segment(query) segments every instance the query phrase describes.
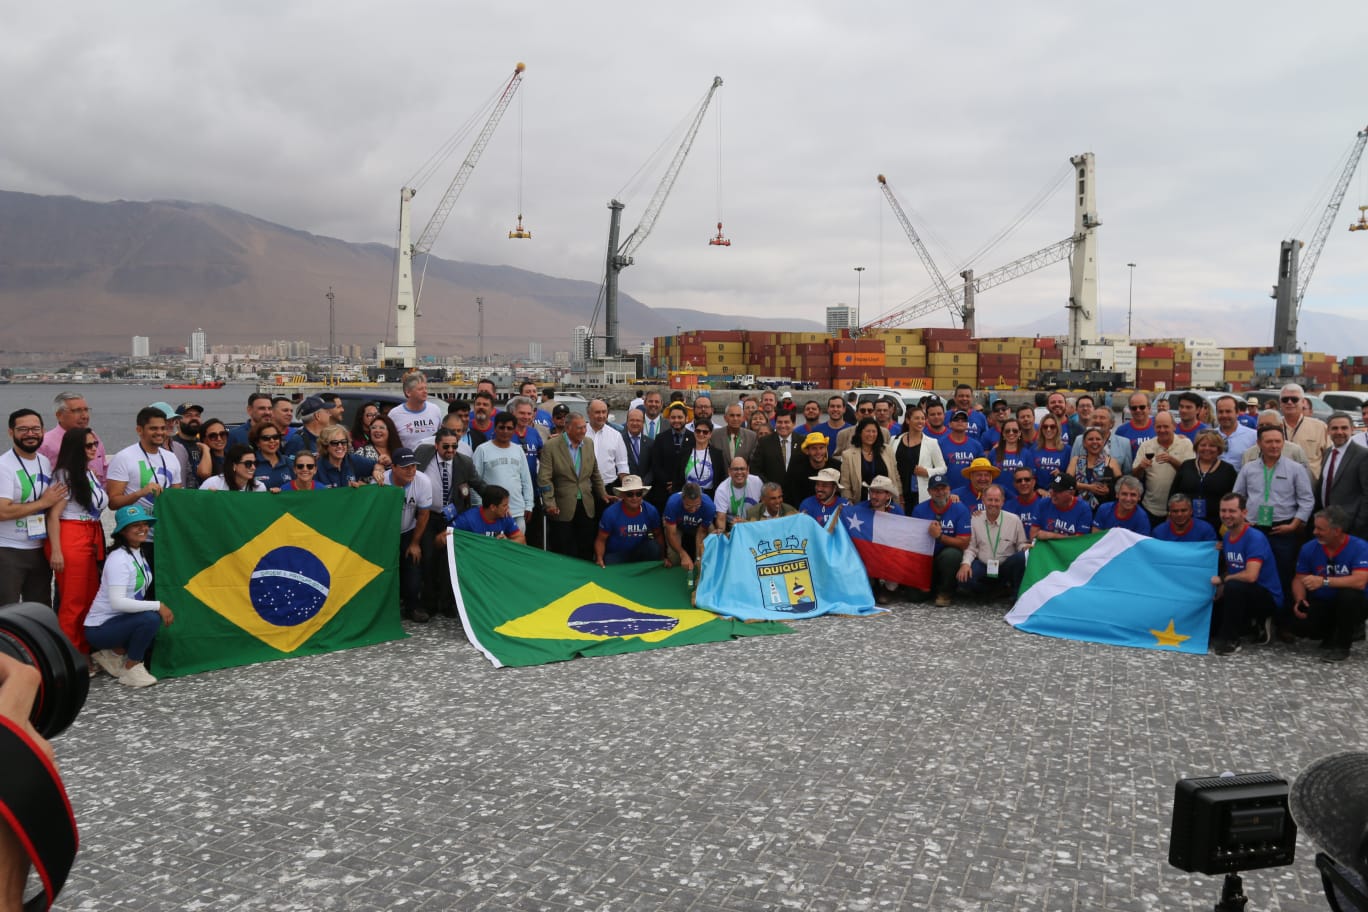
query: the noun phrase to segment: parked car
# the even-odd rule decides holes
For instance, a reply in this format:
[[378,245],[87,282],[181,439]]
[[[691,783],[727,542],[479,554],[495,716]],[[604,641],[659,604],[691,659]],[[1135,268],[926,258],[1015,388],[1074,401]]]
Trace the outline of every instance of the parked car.
[[1333,409],[1345,411],[1351,415],[1356,430],[1362,430],[1365,426],[1362,416],[1362,407],[1368,403],[1368,392],[1350,391],[1327,391],[1320,394],[1320,398],[1324,400]]
[[[1246,397],[1255,395],[1259,400],[1261,409],[1280,409],[1281,389],[1261,389],[1242,394]],[[1335,409],[1320,397],[1313,395],[1304,396],[1312,404],[1312,416],[1322,421],[1327,421]]]

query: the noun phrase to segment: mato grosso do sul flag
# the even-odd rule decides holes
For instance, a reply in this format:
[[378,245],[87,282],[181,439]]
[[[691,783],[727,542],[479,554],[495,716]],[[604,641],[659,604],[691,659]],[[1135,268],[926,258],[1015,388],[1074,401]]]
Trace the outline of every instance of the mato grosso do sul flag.
[[612,655],[665,647],[725,641],[736,637],[791,632],[782,624],[747,624],[692,607],[685,571],[652,562],[599,567],[594,564],[510,542],[452,530],[448,542],[448,557],[456,603],[468,638],[495,667],[536,665],[585,656]]
[[1005,619],[1017,629],[1049,636],[1117,645],[1203,654],[1207,651],[1213,592],[1210,579],[1217,572],[1218,554],[1214,543],[1163,542],[1116,527],[1104,533],[1038,542],[1031,548],[1018,600]]
[[154,674],[169,677],[269,660],[322,653],[402,638],[397,572],[402,489],[385,485],[273,494],[170,490],[158,497],[154,583],[157,597],[173,609],[175,622],[160,631],[151,655]]
[[837,525],[841,519],[835,516],[827,529],[805,514],[736,524],[728,537],[716,535],[706,538],[697,589],[696,605],[717,613],[746,620],[775,620],[807,618],[830,613],[852,615],[882,614],[884,609],[876,608],[866,571],[849,536]]

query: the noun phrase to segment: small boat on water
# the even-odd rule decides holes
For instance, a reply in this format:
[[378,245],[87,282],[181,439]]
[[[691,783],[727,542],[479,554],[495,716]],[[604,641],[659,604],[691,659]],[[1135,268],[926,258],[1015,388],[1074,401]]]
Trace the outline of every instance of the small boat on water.
[[220,389],[225,385],[224,381],[215,380],[191,383],[168,383],[163,386],[164,389],[212,390]]

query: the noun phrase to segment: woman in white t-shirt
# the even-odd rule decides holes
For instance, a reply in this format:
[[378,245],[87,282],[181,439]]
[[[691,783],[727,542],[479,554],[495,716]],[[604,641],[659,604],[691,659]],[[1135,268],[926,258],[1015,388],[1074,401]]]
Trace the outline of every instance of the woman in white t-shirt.
[[103,570],[100,586],[85,621],[85,637],[94,650],[91,657],[122,684],[133,687],[145,687],[158,682],[144,666],[145,656],[161,627],[173,623],[172,610],[163,603],[143,599],[152,582],[152,570],[140,549],[156,519],[142,505],[132,504],[118,510],[110,550]]
[[204,491],[243,491],[264,492],[266,488],[264,482],[255,477],[257,462],[254,450],[247,444],[233,444],[225,453],[222,472],[211,476],[202,483],[199,490]]
[[73,428],[64,432],[53,471],[53,482],[67,485],[67,496],[56,503],[49,511],[47,519],[48,538],[45,545],[50,565],[55,575],[59,597],[58,618],[63,632],[78,651],[88,655],[91,650],[84,636],[84,620],[99,587],[100,577],[99,562],[105,557],[101,517],[108,504],[108,496],[91,467],[91,461],[99,447],[98,437],[89,428]]

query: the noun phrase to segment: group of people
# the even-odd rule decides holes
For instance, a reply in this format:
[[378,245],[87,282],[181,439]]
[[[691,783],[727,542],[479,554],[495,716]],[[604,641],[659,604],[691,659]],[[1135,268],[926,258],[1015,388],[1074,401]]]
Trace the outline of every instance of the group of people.
[[[1215,652],[1229,655],[1244,641],[1320,637],[1328,660],[1344,660],[1363,628],[1368,567],[1368,445],[1346,412],[1322,422],[1305,414],[1303,389],[1291,383],[1280,392],[1280,409],[1251,413],[1238,397],[1185,395],[1151,416],[1151,397],[1136,392],[1122,420],[1090,396],[1048,395],[1042,411],[996,399],[984,411],[966,384],[945,401],[932,395],[908,406],[895,397],[830,396],[825,404],[770,392],[741,398],[717,414],[710,397],[642,391],[619,426],[609,422],[608,403],[595,399],[580,413],[529,381],[500,408],[493,382],[483,379],[469,401],[430,400],[423,374],[405,376],[402,403],[367,403],[345,427],[342,399],[327,392],[297,401],[253,392],[243,421],[231,428],[195,403],[150,405],[136,416],[137,443],[108,456],[80,393],[58,394],[51,429],[36,410],[20,409],[8,417],[13,448],[0,459],[0,601],[53,601],[64,633],[93,663],[132,687],[153,683],[143,664],[158,628],[172,620],[153,583],[156,499],[167,487],[269,494],[377,484],[403,488],[399,538],[402,614],[416,621],[456,615],[444,545],[451,527],[605,564],[647,560],[694,569],[708,534],[726,534],[735,524],[802,513],[827,526],[841,511],[879,511],[927,518],[934,541],[932,592],[911,595],[948,606],[960,592],[989,597],[1016,593],[1033,542],[1120,528],[1170,541],[1206,542],[1220,551],[1212,630]],[[877,600],[891,601],[897,586],[874,579]],[[114,536],[105,541],[106,513],[113,513]]]

